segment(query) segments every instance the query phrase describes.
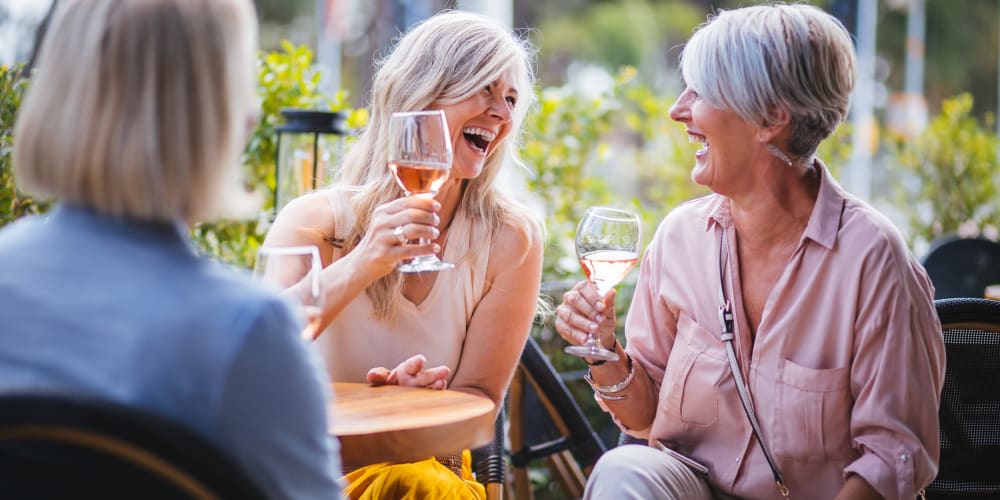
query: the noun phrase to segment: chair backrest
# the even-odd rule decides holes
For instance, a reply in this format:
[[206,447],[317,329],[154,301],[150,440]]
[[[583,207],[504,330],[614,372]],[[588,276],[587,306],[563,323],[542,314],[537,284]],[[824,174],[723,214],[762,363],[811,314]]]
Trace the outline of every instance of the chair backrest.
[[935,304],[942,326],[947,358],[946,373],[940,408],[940,431],[941,457],[938,475],[928,488],[928,498],[942,498],[946,495],[962,495],[963,497],[1000,498],[1000,302],[985,299],[967,298],[936,300]]
[[471,450],[472,460],[472,468],[478,482],[484,485],[487,493],[487,500],[499,500],[502,496],[502,489],[505,479],[505,469],[506,465],[504,452],[505,432],[505,412],[502,406],[495,422],[495,429],[494,440],[488,445]]
[[991,284],[1000,283],[1000,243],[980,238],[956,238],[952,237],[936,241],[924,259],[923,264],[935,288],[935,299],[966,297],[983,297],[985,288]]
[[534,338],[529,337],[509,392],[509,406],[511,461],[517,498],[531,498],[531,490],[527,476],[527,464],[537,459],[544,459],[555,478],[569,497],[578,497],[582,495],[587,473],[606,450],[604,443],[592,427],[571,393]]
[[0,394],[0,481],[4,498],[133,498],[156,499],[262,499],[266,497],[236,463],[207,441],[182,425],[149,412],[102,400],[51,394]]
[[522,355],[519,367],[531,383],[526,389],[527,403],[522,408],[529,416],[528,420],[531,424],[527,429],[527,441],[537,443],[518,450],[513,450],[512,460],[516,465],[563,450],[569,450],[581,468],[590,468],[606,450],[606,446],[592,427],[560,376],[535,340],[529,337]]

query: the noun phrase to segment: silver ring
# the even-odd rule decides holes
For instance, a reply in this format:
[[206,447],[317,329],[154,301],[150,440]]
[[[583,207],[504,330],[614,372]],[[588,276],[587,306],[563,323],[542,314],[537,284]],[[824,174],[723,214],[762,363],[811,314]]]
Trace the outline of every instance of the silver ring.
[[404,230],[403,226],[398,226],[393,229],[392,233],[398,241],[400,245],[407,245],[407,239],[404,234]]

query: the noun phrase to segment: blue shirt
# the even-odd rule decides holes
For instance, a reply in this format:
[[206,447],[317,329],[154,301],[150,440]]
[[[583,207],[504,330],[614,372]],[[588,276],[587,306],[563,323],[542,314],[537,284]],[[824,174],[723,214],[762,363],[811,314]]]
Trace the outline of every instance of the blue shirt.
[[47,216],[22,219],[0,230],[0,392],[55,391],[101,397],[152,411],[188,425],[235,459],[271,498],[340,498],[338,443],[328,438],[325,407],[330,388],[321,362],[310,353],[297,336],[301,326],[281,299],[228,268],[194,254],[181,224],[115,219],[76,207],[58,206]]

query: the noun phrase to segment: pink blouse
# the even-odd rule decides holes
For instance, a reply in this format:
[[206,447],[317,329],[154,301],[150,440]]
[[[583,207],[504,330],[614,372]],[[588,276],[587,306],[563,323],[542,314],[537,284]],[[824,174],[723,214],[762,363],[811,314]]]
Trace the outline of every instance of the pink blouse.
[[627,352],[647,371],[658,391],[658,411],[649,429],[628,430],[630,434],[668,440],[709,467],[712,484],[726,493],[753,499],[780,498],[773,477],[743,412],[719,334],[719,231],[728,231],[731,289],[727,294],[736,309],[736,349],[766,439],[794,498],[833,498],[849,474],[858,474],[887,499],[910,499],[936,475],[939,451],[937,410],[944,375],[945,353],[930,281],[891,223],[868,205],[844,192],[820,163],[821,186],[813,212],[797,248],[765,303],[755,342],[751,339],[740,293],[738,249],[727,198],[714,194],[683,204],[666,216],[646,253],[626,324]]

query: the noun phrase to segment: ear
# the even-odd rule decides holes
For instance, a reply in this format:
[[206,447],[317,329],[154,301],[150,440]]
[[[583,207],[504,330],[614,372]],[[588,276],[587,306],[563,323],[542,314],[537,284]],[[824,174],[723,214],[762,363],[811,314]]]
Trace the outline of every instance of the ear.
[[757,139],[762,143],[766,144],[770,143],[784,132],[790,122],[791,114],[785,107],[779,107],[772,112],[772,120],[770,124],[763,124],[758,128]]

